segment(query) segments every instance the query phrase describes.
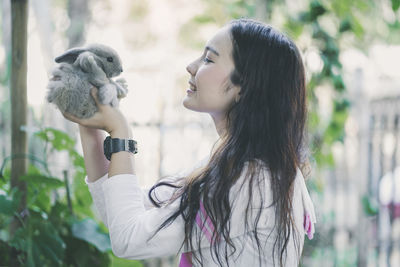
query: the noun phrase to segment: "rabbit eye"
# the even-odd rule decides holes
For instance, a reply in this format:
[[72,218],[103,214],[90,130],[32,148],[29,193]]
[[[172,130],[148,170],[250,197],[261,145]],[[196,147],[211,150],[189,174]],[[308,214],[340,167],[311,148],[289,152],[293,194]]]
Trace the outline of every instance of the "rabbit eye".
[[107,57],[107,61],[109,62],[113,62],[113,58],[111,57]]

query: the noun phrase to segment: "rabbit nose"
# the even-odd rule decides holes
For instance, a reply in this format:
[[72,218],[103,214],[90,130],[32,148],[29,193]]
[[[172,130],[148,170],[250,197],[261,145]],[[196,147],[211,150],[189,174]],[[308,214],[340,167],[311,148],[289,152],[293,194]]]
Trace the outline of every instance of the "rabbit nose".
[[121,74],[123,71],[122,67],[120,70]]

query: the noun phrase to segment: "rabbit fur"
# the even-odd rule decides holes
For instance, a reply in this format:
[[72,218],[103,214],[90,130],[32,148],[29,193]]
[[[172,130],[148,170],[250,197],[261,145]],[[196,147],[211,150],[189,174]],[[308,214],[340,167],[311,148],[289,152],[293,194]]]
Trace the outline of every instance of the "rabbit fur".
[[70,49],[54,59],[59,64],[52,69],[52,77],[47,85],[48,91],[46,98],[49,103],[53,103],[63,112],[67,112],[74,115],[79,118],[88,118],[94,115],[97,110],[95,102],[90,93],[91,88],[94,86],[98,88],[98,98],[100,103],[107,104],[117,108],[119,104],[119,99],[125,97],[128,91],[126,81],[122,78],[115,80],[110,79],[119,75],[123,71],[121,60],[116,51],[110,47],[100,44],[92,44],[85,47],[79,47]]

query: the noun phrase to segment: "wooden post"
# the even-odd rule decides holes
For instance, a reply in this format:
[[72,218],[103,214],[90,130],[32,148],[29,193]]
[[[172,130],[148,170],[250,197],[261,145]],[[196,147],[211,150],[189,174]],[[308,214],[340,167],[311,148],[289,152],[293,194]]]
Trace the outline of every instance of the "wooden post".
[[[25,131],[21,130],[21,126],[25,126],[27,122],[27,31],[28,5],[27,0],[11,0],[11,48],[12,54],[10,91],[11,99],[11,119],[12,123],[11,134],[11,151],[12,155],[21,154],[27,154],[27,136]],[[18,189],[22,196],[18,211],[21,215],[26,214],[22,211],[26,208],[26,183],[20,180],[20,176],[26,174],[27,168],[27,159],[23,157],[17,157],[12,160],[11,173],[11,187]],[[22,223],[18,218],[14,218],[10,226],[10,233],[12,237],[16,230],[20,227]],[[16,260],[16,251],[11,251],[10,261]],[[11,266],[16,266],[11,262]]]

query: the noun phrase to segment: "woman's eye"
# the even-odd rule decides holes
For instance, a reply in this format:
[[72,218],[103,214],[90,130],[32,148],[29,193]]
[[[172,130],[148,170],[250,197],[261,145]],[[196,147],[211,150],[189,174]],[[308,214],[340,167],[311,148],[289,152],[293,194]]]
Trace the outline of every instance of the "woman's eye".
[[208,63],[213,62],[213,61],[206,57],[202,60],[206,63]]

